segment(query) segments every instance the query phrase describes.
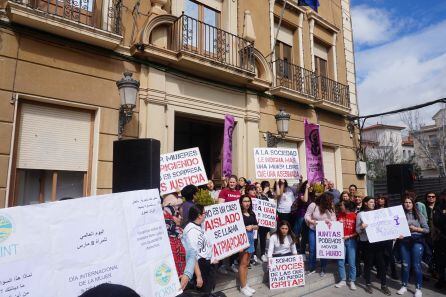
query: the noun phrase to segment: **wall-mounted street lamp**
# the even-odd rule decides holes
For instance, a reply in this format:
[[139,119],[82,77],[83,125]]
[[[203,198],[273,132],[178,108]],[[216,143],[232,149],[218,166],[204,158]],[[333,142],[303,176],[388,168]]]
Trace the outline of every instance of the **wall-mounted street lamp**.
[[124,77],[118,81],[116,83],[120,94],[121,104],[120,103],[119,117],[118,138],[121,140],[125,125],[131,120],[133,114],[133,110],[136,105],[136,101],[138,90],[139,90],[140,82],[132,78],[132,73],[128,71],[123,73]]
[[266,132],[265,139],[267,143],[267,147],[275,147],[288,133],[289,124],[290,118],[290,114],[285,112],[282,108],[281,108],[278,114],[275,115],[276,122],[278,134],[281,136],[279,137],[274,135],[270,132]]

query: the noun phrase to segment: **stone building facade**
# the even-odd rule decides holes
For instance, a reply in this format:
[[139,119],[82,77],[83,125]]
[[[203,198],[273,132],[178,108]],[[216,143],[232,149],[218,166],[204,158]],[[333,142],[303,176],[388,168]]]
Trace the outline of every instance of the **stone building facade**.
[[132,119],[125,127],[123,138],[155,138],[161,141],[161,153],[199,146],[209,179],[221,180],[221,164],[220,157],[224,116],[231,113],[237,122],[233,137],[233,172],[241,176],[254,177],[253,148],[266,145],[266,132],[277,133],[274,115],[282,108],[291,115],[289,134],[276,145],[299,148],[301,166],[305,169],[305,153],[303,143],[303,118],[320,124],[327,178],[333,179],[340,190],[354,183],[363,191],[365,181],[355,174],[357,134],[350,130],[346,116],[358,114],[356,94],[355,73],[349,0],[323,0],[317,12],[307,7],[298,6],[295,0],[177,0],[0,0],[0,174],[0,207],[30,204],[56,200],[68,196],[74,197],[110,193],[112,185],[113,143],[118,137],[120,99],[116,84],[124,71],[130,71],[140,83],[138,98]]

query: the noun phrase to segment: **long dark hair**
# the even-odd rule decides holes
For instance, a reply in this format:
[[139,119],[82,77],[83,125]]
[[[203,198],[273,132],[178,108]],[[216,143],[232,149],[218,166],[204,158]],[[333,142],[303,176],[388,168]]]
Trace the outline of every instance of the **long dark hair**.
[[268,198],[273,198],[274,196],[272,192],[271,193],[271,189],[270,182],[269,181],[265,181],[265,180],[260,183],[262,190],[263,192],[265,188],[268,187],[270,188],[268,192],[267,191],[266,195]]
[[242,214],[243,214],[244,211],[243,206],[243,202],[244,198],[249,198],[250,202],[250,205],[247,212],[251,215],[255,215],[254,214],[252,206],[252,201],[251,196],[250,198],[248,194],[244,194],[246,195],[242,195],[239,199],[239,202]]
[[[389,203],[389,199],[387,195],[385,194],[378,194],[377,198],[375,199],[378,200],[381,198],[383,198],[385,202],[384,201],[384,205],[383,208],[387,208]],[[376,205],[375,203],[375,209],[380,209],[380,207],[377,202],[378,201],[375,201]]]
[[[282,184],[282,183],[279,179],[279,182],[276,181],[273,186],[273,190],[275,191],[277,190],[277,186],[283,185]],[[288,186],[288,183],[286,179],[285,179],[283,183],[284,187],[284,189],[285,191]]]
[[319,208],[320,213],[323,214],[327,211],[332,212],[334,212],[333,203],[333,195],[330,193],[325,192],[320,196],[317,198],[315,202]]
[[285,220],[281,220],[277,225],[277,229],[275,233],[279,239],[280,244],[284,244],[284,240],[286,236],[283,236],[280,230],[281,227],[285,225],[288,227],[288,234],[291,238],[292,239],[292,243],[290,244],[294,244],[297,243],[298,239],[297,238],[292,230],[289,222]]
[[406,194],[403,199],[403,208],[405,213],[409,212],[408,211],[404,206],[405,201],[408,199],[411,201],[413,206],[412,211],[415,215],[416,218],[420,223],[421,219],[421,215],[417,207],[415,198],[413,196]]
[[299,189],[299,193],[304,194],[306,189],[307,183],[308,185],[308,180],[305,181],[301,184]]
[[372,199],[375,200],[377,200],[373,197],[371,196],[367,196],[363,198],[362,202],[361,211],[367,211],[371,209],[367,209],[369,208],[366,206],[368,201]]

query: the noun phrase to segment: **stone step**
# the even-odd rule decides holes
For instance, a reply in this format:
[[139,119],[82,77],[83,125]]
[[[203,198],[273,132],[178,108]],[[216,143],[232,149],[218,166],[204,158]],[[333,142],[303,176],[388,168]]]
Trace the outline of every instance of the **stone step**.
[[[263,263],[255,266],[248,270],[248,284],[257,291],[254,296],[274,296],[283,297],[294,296],[292,297],[307,295],[335,284],[335,277],[336,265],[334,262],[327,265],[327,272],[324,277],[320,277],[319,273],[315,273],[305,277],[305,286],[293,288],[269,290],[267,264]],[[228,275],[223,275],[217,272],[217,282],[216,291],[221,291],[225,293],[227,297],[238,297],[243,296],[239,291],[239,282],[236,274],[232,272],[228,272]]]

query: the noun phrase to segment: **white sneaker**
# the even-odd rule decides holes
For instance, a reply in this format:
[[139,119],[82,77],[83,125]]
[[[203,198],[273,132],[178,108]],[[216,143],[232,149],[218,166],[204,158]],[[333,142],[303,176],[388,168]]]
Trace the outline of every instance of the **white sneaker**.
[[416,289],[415,294],[414,292],[414,297],[422,297],[422,293],[420,289]]
[[256,290],[252,288],[247,284],[245,287],[247,289],[253,294],[257,291]]
[[308,276],[313,274],[317,271],[313,270],[310,270],[312,271],[307,271],[306,274]]
[[264,262],[268,262],[268,258],[265,254],[261,256],[261,260]]
[[346,281],[343,280],[341,281],[336,284],[335,285],[336,288],[340,288],[346,286]]
[[234,264],[231,265],[231,269],[234,273],[238,273],[239,270],[238,269],[236,265]]
[[253,255],[253,259],[256,263],[256,264],[260,263],[260,262],[257,256],[255,255]]
[[228,273],[228,272],[225,265],[221,265],[217,270],[218,272],[224,275],[227,275]]
[[351,290],[356,290],[357,288],[354,282],[350,282],[350,284],[349,285]]
[[403,286],[396,292],[398,295],[402,295],[406,293],[407,291],[407,287]]
[[253,292],[252,294],[247,287],[243,287],[245,288],[240,288],[240,292],[245,296],[249,297],[253,296]]

